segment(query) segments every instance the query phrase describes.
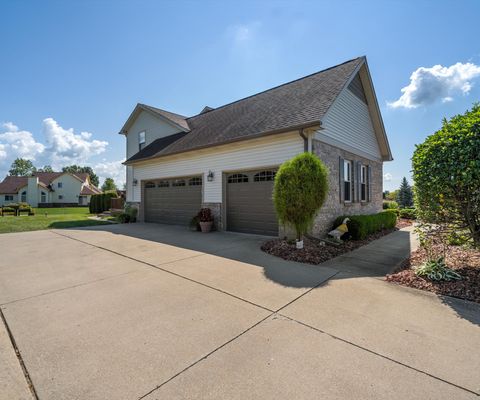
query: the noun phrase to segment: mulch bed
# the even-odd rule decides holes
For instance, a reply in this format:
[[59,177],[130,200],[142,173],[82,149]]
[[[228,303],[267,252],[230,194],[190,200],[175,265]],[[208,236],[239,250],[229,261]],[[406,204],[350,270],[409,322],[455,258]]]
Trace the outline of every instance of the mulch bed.
[[480,250],[475,250],[460,246],[449,246],[446,253],[446,263],[448,267],[454,270],[462,276],[462,279],[457,281],[432,281],[416,276],[413,268],[419,266],[424,263],[427,259],[425,251],[421,248],[411,254],[411,257],[403,263],[395,273],[386,276],[387,281],[419,289],[433,292],[442,295],[447,295],[480,303]]
[[337,246],[326,244],[322,246],[319,244],[319,240],[313,240],[308,238],[304,238],[304,249],[296,249],[295,241],[288,241],[284,239],[275,239],[267,241],[261,246],[261,250],[267,253],[281,258],[286,260],[317,265],[331,259],[356,249],[397,230],[403,227],[412,225],[410,224],[399,227],[398,223],[396,228],[383,230],[368,236],[366,239],[357,241],[349,240]]

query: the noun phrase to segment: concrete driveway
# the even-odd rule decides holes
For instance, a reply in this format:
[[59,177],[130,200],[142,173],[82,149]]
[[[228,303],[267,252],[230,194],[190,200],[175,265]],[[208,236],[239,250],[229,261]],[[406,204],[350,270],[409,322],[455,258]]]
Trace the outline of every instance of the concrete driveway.
[[471,399],[480,394],[480,362],[476,354],[480,346],[480,306],[393,285],[382,281],[382,275],[407,254],[415,243],[406,231],[397,232],[354,252],[318,266],[287,262],[262,253],[258,248],[264,237],[216,232],[207,235],[189,232],[182,228],[150,224],[133,224],[70,230],[45,231],[0,235],[0,399],[117,399],[350,399]]

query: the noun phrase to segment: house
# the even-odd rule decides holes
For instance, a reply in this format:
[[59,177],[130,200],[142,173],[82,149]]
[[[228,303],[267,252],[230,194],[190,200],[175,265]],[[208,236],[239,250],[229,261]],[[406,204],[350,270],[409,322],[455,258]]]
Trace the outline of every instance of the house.
[[322,71],[276,87],[217,108],[206,107],[197,115],[187,117],[143,104],[137,105],[120,131],[126,138],[127,202],[138,206],[140,221],[187,225],[201,207],[210,207],[214,213],[218,229],[267,235],[283,235],[283,227],[279,226],[272,201],[273,178],[280,164],[300,153],[307,151],[315,153],[329,167],[329,193],[326,202],[316,218],[312,233],[322,234],[328,231],[335,217],[345,214],[368,214],[382,210],[383,162],[393,160],[377,101],[366,58],[360,57]]
[[91,183],[88,173],[75,173],[77,174],[58,172],[36,172],[29,176],[7,176],[0,184],[0,206],[14,202],[26,202],[35,207],[45,207],[87,205],[89,204],[91,195],[101,193],[101,191]]

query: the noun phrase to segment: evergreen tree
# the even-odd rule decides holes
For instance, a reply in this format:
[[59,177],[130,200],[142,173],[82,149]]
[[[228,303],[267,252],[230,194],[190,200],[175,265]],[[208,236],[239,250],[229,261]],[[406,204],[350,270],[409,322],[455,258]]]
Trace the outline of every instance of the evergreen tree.
[[396,200],[400,207],[401,208],[409,208],[413,206],[413,191],[406,178],[404,177],[402,180],[399,191],[398,192]]

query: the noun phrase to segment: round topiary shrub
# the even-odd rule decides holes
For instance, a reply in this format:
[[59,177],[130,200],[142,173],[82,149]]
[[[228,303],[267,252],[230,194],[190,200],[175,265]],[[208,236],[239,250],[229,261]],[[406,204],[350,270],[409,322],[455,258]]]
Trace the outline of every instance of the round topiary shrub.
[[295,229],[297,239],[301,240],[303,235],[310,229],[317,213],[324,203],[328,190],[328,169],[318,157],[310,153],[302,153],[281,165],[276,175],[274,183],[273,199],[278,218],[280,222]]

